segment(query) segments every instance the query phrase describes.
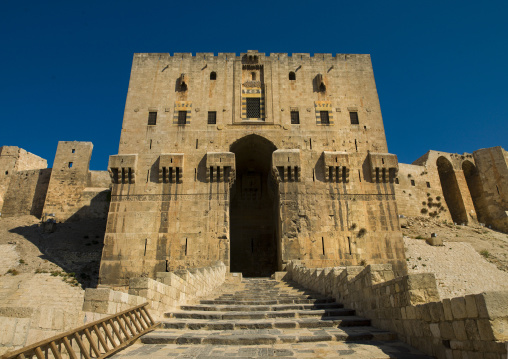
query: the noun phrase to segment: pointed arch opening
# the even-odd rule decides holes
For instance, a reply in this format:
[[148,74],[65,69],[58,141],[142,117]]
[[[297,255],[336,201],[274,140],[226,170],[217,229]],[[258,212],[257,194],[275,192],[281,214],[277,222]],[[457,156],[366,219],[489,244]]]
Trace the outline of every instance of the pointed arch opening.
[[456,177],[455,172],[451,163],[449,160],[442,156],[438,158],[436,163],[441,184],[443,195],[453,221],[458,224],[467,223],[468,221],[467,215]]
[[277,210],[279,201],[275,184],[272,174],[272,153],[277,149],[273,143],[258,135],[249,135],[234,142],[229,149],[235,154],[236,164],[236,180],[231,190],[230,221],[230,271],[235,272],[242,272],[243,276],[250,277],[267,277],[277,271],[280,253]]
[[475,165],[470,161],[467,160],[462,163],[462,168],[475,210],[479,222],[486,223],[487,218],[484,214],[484,209],[481,205],[481,201],[483,189],[481,184],[481,180],[477,169]]

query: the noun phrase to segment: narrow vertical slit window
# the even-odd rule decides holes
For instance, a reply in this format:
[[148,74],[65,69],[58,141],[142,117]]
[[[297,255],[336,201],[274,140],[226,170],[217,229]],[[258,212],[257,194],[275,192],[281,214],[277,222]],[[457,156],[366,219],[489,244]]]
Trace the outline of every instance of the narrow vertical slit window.
[[145,238],[144,254],[144,256],[146,256],[147,246],[147,238]]
[[355,125],[359,124],[359,122],[358,113],[356,112],[350,112],[350,118],[351,124],[357,124]]
[[359,179],[360,183],[362,178],[361,177],[361,173],[359,169],[358,171]]
[[395,178],[395,183],[398,184],[399,184],[399,179],[397,178]]
[[347,239],[348,241],[348,247],[350,256],[352,254],[351,243],[351,239],[348,235]]
[[299,113],[299,111],[297,110],[291,110],[291,124],[300,124]]
[[327,111],[320,111],[320,114],[321,124],[328,124],[330,123],[329,118],[329,112]]
[[72,149],[72,153],[75,153],[75,149]]
[[69,162],[68,164],[68,168],[72,168],[73,166],[73,162]]
[[216,124],[216,111],[209,111],[208,114],[208,124]]
[[413,180],[411,180],[411,186],[415,186],[415,181]]
[[185,125],[187,122],[187,111],[178,111],[178,124],[181,125]]
[[322,253],[324,257],[325,254],[325,250],[324,237],[322,237]]
[[147,176],[146,181],[148,184],[149,180],[150,170],[147,171]]
[[196,149],[198,149],[199,145],[199,139],[196,139]]
[[355,138],[355,146],[356,152],[358,152],[358,148],[357,141]]
[[157,116],[157,112],[149,112],[148,120],[148,124],[149,126],[153,126],[156,125]]
[[149,147],[151,150],[152,146],[152,140],[150,140],[150,144]]
[[427,188],[431,188],[431,186],[430,182],[426,182]]
[[185,256],[189,255],[188,254],[188,240],[186,237],[185,244]]

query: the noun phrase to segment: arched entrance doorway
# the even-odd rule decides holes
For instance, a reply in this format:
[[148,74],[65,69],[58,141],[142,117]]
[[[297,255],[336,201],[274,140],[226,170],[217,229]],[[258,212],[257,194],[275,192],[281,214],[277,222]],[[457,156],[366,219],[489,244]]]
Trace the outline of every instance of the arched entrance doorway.
[[449,160],[442,156],[437,159],[437,167],[441,185],[442,191],[453,221],[459,224],[468,222],[465,208],[453,167]]
[[242,272],[245,277],[264,277],[269,276],[277,270],[278,257],[277,238],[277,221],[276,210],[278,202],[275,184],[272,177],[271,166],[272,152],[277,149],[274,144],[262,137],[255,135],[249,135],[238,140],[231,145],[230,151],[235,153],[236,163],[236,180],[231,190],[230,223],[230,263],[232,272]]
[[480,178],[476,166],[472,162],[465,160],[462,165],[462,168],[466,181],[477,216],[477,219],[481,222],[485,223],[486,219],[483,215],[481,206],[480,205],[480,201],[482,194],[482,187]]

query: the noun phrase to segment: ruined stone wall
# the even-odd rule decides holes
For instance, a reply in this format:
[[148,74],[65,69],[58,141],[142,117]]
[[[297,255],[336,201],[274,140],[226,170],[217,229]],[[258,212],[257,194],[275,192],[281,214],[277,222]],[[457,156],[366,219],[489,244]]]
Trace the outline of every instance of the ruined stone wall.
[[502,231],[508,234],[508,153],[502,147],[494,147],[475,151],[473,154],[477,168],[481,183],[479,206],[484,222],[494,228]]
[[11,177],[8,189],[6,193],[2,213],[2,217],[9,217],[21,215],[32,215],[41,218],[52,170],[50,169],[42,169],[38,170],[28,170],[15,172]]
[[398,208],[400,213],[407,216],[428,216],[461,224],[477,221],[477,214],[463,168],[468,165],[474,168],[475,164],[472,154],[457,154],[434,151],[430,151],[410,165],[399,163],[399,173],[395,184]]
[[109,206],[109,184],[105,184],[106,172],[89,171],[89,165],[93,146],[91,142],[61,141],[58,146],[54,162],[46,200],[44,207],[44,213],[58,222],[69,220],[77,220],[81,218],[106,218]]
[[[397,170],[397,157],[388,154],[379,102],[369,55],[291,54],[262,54],[254,51],[238,56],[231,54],[135,54],[133,62],[118,155],[110,158],[109,171],[114,181],[101,267],[101,283],[126,286],[129,278],[143,274],[153,278],[156,272],[181,268],[205,266],[220,259],[229,267],[234,253],[242,258],[236,262],[263,263],[268,255],[266,247],[277,254],[276,265],[280,270],[289,259],[300,259],[310,266],[392,261],[399,272],[405,270],[403,245],[399,228],[393,181]],[[231,227],[240,226],[238,238],[231,238]],[[251,112],[250,104],[258,102],[258,111]],[[241,224],[238,217],[250,221],[251,225]],[[246,208],[258,208],[250,215]],[[273,211],[273,215],[260,216],[267,211]],[[238,253],[233,247],[239,240]]]
[[23,171],[41,169],[47,168],[47,161],[44,159],[15,146],[2,146],[0,149],[0,212],[3,212],[3,207],[6,194],[13,175],[18,171]]

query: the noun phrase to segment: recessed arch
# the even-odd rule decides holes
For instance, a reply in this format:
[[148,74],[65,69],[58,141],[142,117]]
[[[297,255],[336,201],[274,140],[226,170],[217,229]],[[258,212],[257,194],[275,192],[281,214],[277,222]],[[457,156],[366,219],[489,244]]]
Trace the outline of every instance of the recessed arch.
[[462,164],[462,168],[471,197],[477,216],[477,219],[481,222],[485,223],[487,219],[484,214],[484,210],[481,205],[481,200],[483,189],[481,184],[481,180],[477,169],[475,165],[469,160],[465,160]]
[[217,79],[217,75],[216,72],[212,71],[211,73],[210,71],[210,80],[215,80]]
[[242,272],[245,277],[264,277],[269,276],[278,270],[280,251],[277,210],[279,203],[275,184],[272,174],[272,154],[277,148],[272,142],[258,135],[249,135],[235,141],[230,147],[230,151],[235,153],[236,167],[236,180],[231,190],[230,219],[230,271],[235,272]]
[[295,72],[291,71],[290,73],[289,71],[289,80],[296,80],[296,76]]
[[461,194],[453,167],[451,163],[447,158],[441,156],[437,159],[436,163],[441,184],[443,195],[453,221],[460,224],[468,222],[467,214],[465,208],[463,199]]

